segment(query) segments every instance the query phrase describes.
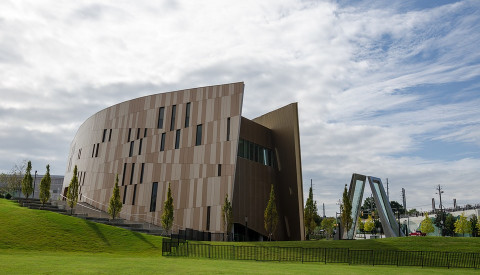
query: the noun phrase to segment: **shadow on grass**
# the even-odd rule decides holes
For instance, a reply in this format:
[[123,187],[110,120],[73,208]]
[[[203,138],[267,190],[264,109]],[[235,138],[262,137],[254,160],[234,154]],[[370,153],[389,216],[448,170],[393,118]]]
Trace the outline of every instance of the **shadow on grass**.
[[153,248],[158,248],[156,249],[160,248],[158,247],[154,244],[148,240],[141,234],[137,232],[132,231],[133,235],[142,241],[146,243],[152,247]]
[[111,245],[105,236],[100,230],[98,227],[98,224],[96,223],[85,220],[86,223],[97,235],[107,246],[111,246]]

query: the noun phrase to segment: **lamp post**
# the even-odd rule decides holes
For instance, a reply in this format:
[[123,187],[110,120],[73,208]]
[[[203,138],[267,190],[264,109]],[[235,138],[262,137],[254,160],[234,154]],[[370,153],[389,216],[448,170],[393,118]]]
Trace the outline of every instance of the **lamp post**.
[[248,241],[248,216],[245,216],[245,240]]
[[34,183],[33,190],[32,199],[34,199],[35,187],[37,172],[37,170],[35,170]]

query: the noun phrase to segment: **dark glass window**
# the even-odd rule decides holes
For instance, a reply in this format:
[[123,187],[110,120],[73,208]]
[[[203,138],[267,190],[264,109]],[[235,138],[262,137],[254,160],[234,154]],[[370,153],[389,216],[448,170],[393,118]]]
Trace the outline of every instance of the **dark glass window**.
[[134,143],[134,141],[131,141],[130,144],[129,157],[132,157],[133,153]]
[[138,128],[137,131],[137,139],[139,139],[140,135],[140,130],[142,129]]
[[227,118],[227,141],[231,140],[230,139],[230,118],[231,117]]
[[220,164],[218,164],[218,167],[217,176],[221,176],[222,165]]
[[196,135],[196,140],[195,145],[197,146],[202,144],[202,124],[198,125],[197,124]]
[[95,157],[98,157],[99,145],[99,143],[97,143],[96,152],[95,153]]
[[255,147],[253,143],[249,142],[249,159],[253,161],[254,159],[254,155]]
[[176,109],[176,105],[173,105],[172,107],[171,122],[170,129],[171,131],[175,129],[175,123]]
[[132,201],[132,205],[135,205],[135,201],[136,193],[137,186],[135,183],[134,188]]
[[140,176],[140,180],[139,182],[140,184],[143,183],[144,168],[145,164],[146,163],[142,163]]
[[176,134],[175,145],[175,149],[179,149],[180,139],[180,132],[181,134],[180,130],[181,131],[179,128],[177,131],[176,129]]
[[108,141],[111,141],[112,131],[112,129],[110,129],[109,132],[109,136]]
[[131,173],[130,184],[130,186],[133,182],[134,174],[135,167],[135,163],[132,163]]
[[138,155],[141,155],[142,147],[143,139],[140,139],[139,142],[139,148]]
[[125,186],[124,189],[123,200],[123,204],[125,204],[127,192],[127,186]]
[[150,212],[155,212],[156,208],[157,190],[158,186],[158,182],[153,182],[152,186],[151,199],[150,208]]
[[244,158],[244,141],[245,140],[241,139],[239,141],[238,156]]
[[160,151],[164,151],[165,147],[165,137],[166,133],[162,133],[161,138],[160,147]]
[[92,154],[91,157],[94,157],[96,145],[95,143],[93,146]]
[[148,130],[147,132],[147,130],[149,129],[145,128],[144,131],[144,137],[148,136],[147,135]]
[[207,206],[207,212],[206,227],[206,231],[209,231],[210,229],[210,214],[211,206]]
[[160,107],[159,110],[158,123],[157,127],[160,129],[164,128],[163,127],[164,115],[164,107]]
[[122,187],[125,183],[125,177],[126,173],[127,163],[124,163],[123,171],[122,180]]
[[186,105],[185,123],[185,128],[189,127],[190,117],[190,110],[191,104],[189,101]]
[[104,129],[102,139],[102,143],[105,142],[107,130],[108,129]]
[[131,128],[129,128],[128,135],[127,143],[128,142],[130,142],[131,134]]

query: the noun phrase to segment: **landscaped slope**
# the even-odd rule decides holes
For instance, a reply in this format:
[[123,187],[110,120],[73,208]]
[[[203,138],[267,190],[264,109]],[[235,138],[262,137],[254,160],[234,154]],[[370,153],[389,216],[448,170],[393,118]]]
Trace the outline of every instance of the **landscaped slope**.
[[127,230],[106,225],[90,222],[82,219],[59,214],[47,211],[33,210],[21,207],[16,202],[3,199],[0,199],[0,249],[44,250],[49,251],[80,251],[118,253],[126,252],[155,253],[161,254],[161,246],[162,238],[134,232]]

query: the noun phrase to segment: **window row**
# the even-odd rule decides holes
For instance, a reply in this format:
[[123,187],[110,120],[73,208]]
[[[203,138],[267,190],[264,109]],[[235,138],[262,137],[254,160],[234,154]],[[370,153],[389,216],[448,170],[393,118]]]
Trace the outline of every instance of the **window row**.
[[[135,168],[135,163],[131,163],[129,185],[131,185],[133,184]],[[142,163],[141,165],[139,179],[139,184],[141,184],[143,183],[144,175],[145,163]],[[122,181],[121,185],[127,185],[125,181],[126,177],[127,167],[127,163],[124,163],[122,178]]]
[[[130,127],[128,133],[127,138],[127,142],[130,142],[131,140],[132,127],[131,129]],[[140,139],[141,132],[141,128],[137,128],[136,139]],[[146,137],[147,136],[148,128],[145,128],[143,133],[143,137]]]
[[[160,106],[158,115],[157,128],[159,129],[163,129],[164,125],[165,111],[165,107],[161,107]],[[184,121],[184,127],[186,128],[190,126],[190,120],[191,104],[189,101],[186,105],[186,109]],[[176,105],[173,105],[171,111],[170,131],[171,131],[175,130],[176,110]]]
[[255,143],[242,139],[239,140],[238,156],[244,158],[260,163],[267,166],[274,166],[275,158],[272,150],[264,147]]
[[[164,125],[165,113],[165,107],[161,107],[159,108],[158,117],[157,128],[159,129],[163,129]],[[186,105],[186,109],[184,121],[184,127],[187,128],[190,126],[190,120],[191,104],[189,101]],[[173,105],[171,111],[170,131],[176,130],[175,129],[176,109],[176,105]],[[203,125],[199,124],[201,125],[197,125],[197,130],[196,145],[200,145],[201,143],[201,136],[202,132],[201,131],[201,126]],[[227,118],[227,135],[226,140],[229,141],[230,139],[230,118],[231,117]],[[177,130],[177,134],[178,132],[180,130]],[[200,128],[200,133],[199,130],[199,126]],[[138,134],[137,137],[138,139]],[[200,139],[199,137],[200,134]]]

